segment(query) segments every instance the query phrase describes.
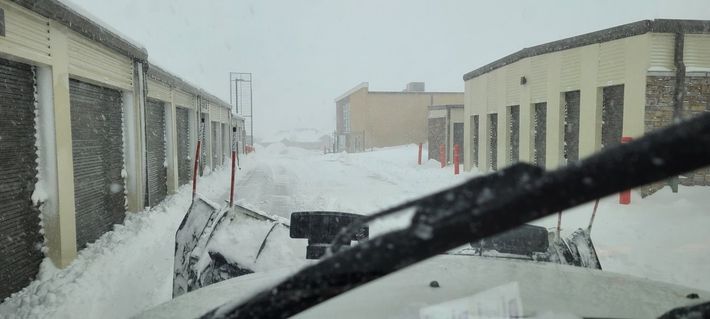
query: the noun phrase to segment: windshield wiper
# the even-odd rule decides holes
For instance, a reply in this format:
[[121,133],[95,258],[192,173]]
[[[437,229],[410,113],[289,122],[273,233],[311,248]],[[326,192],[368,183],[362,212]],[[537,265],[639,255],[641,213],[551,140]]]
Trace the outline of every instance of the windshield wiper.
[[710,112],[648,134],[631,143],[611,147],[571,165],[546,173],[540,168],[526,164],[517,164],[492,174],[470,180],[460,185],[426,197],[416,203],[417,212],[409,228],[384,234],[337,253],[301,270],[272,288],[258,294],[241,304],[226,304],[207,313],[202,318],[283,318],[292,316],[331,298],[371,281],[453,248],[509,230],[526,223],[589,201],[710,165]]

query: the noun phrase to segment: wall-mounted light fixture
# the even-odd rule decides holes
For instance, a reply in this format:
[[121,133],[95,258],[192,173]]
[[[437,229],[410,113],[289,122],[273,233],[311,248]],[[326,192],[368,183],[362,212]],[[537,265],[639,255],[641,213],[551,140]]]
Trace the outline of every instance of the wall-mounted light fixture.
[[527,82],[527,80],[525,76],[521,76],[520,81],[520,85],[525,85]]

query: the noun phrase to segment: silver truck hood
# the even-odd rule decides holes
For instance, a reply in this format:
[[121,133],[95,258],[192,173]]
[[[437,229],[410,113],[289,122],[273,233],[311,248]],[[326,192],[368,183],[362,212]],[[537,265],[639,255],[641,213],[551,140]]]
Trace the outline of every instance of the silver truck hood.
[[[474,307],[483,300],[491,300],[491,292],[496,293],[505,285],[507,295],[499,298],[514,299],[523,316],[539,316],[548,313],[561,313],[587,317],[610,317],[645,318],[656,317],[676,307],[710,300],[710,292],[630,276],[556,264],[517,260],[469,256],[440,255],[372,282],[330,300],[299,314],[296,318],[395,318],[430,317],[446,308],[451,313],[462,307]],[[225,303],[240,303],[257,293],[272,286],[298,270],[297,268],[285,269],[242,276],[218,283],[181,296],[142,313],[136,318],[195,318]],[[693,293],[699,294],[700,299],[689,299],[685,296]],[[437,281],[439,288],[430,286],[431,281]]]

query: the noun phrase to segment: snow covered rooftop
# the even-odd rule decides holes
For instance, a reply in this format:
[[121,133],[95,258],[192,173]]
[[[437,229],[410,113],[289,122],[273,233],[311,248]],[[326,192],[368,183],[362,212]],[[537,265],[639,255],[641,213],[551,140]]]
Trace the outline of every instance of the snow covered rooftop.
[[678,32],[691,33],[710,33],[710,21],[706,20],[684,20],[662,19],[657,19],[653,20],[643,20],[606,29],[580,35],[543,44],[523,49],[519,51],[504,57],[463,75],[463,80],[466,81],[525,58],[574,48],[592,44],[605,42],[634,36],[651,32],[662,33],[674,33]]
[[147,50],[141,44],[116,30],[71,2],[67,0],[46,0],[42,1],[22,0],[11,0],[24,7],[48,18],[55,20],[73,30],[93,40],[101,43],[120,53],[133,58],[141,60],[146,60],[148,55]]

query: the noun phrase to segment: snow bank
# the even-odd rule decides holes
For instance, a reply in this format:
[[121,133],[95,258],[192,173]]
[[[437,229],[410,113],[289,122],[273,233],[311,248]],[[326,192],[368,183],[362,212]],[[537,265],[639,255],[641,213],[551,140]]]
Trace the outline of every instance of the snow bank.
[[[710,223],[710,189],[706,187],[688,187],[680,186],[679,193],[675,194],[667,187],[647,198],[643,199],[634,192],[631,205],[618,205],[618,195],[604,198],[600,202],[591,235],[604,270],[632,275],[706,290],[710,290],[710,276],[707,271],[707,267],[710,263],[710,234],[707,230]],[[593,203],[589,203],[565,212],[562,218],[563,232],[569,234],[577,228],[587,226],[593,209]],[[556,226],[557,216],[550,216],[535,223],[551,228]]]
[[[152,209],[135,214],[128,213],[123,225],[116,225],[114,229],[80,252],[78,258],[65,269],[57,270],[47,258],[43,261],[38,278],[23,290],[6,299],[0,306],[0,318],[127,318],[147,308],[169,300],[172,295],[172,276],[174,241],[175,232],[190,203],[191,193],[190,185],[183,185],[176,194],[169,197],[162,203]],[[227,171],[223,169],[200,180],[198,186],[201,193],[210,198],[221,198],[227,185]]]

